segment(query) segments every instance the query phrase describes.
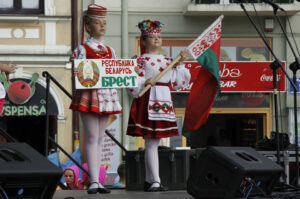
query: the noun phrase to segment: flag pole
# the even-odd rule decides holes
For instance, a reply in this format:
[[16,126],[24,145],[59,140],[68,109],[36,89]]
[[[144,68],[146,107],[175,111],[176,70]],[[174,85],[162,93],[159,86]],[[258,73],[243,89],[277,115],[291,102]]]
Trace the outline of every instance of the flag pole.
[[[182,55],[178,55],[176,58],[177,59],[172,60],[174,61],[172,62],[160,73],[155,77],[155,81],[157,81],[170,69],[180,60],[181,56]],[[151,84],[149,84],[139,93],[139,97],[143,96],[145,92],[146,92],[151,88]]]
[[[221,15],[210,27],[205,30],[207,31],[205,31],[190,44],[186,49],[190,50],[194,45],[195,44],[197,44],[198,40],[202,38],[202,36],[206,34],[208,32],[209,28],[215,25],[218,21],[218,20],[222,20],[224,17],[224,15]],[[170,69],[180,60],[181,56],[182,55],[178,55],[169,66],[165,68],[162,72],[155,77],[155,81],[157,81]],[[148,84],[139,94],[138,96],[140,97],[151,88],[151,84]],[[194,57],[193,53],[191,53],[193,56]]]

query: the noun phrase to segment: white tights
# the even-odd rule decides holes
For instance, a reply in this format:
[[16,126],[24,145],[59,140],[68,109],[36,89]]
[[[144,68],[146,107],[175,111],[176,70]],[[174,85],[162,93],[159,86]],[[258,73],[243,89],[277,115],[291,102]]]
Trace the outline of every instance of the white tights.
[[102,116],[95,113],[88,113],[80,112],[80,116],[81,116],[84,128],[86,135],[86,153],[88,168],[90,175],[90,182],[97,182],[98,184],[95,183],[91,184],[90,188],[97,188],[99,183],[101,188],[102,187],[103,187],[99,182],[99,174],[101,158],[102,148],[102,143],[104,135],[106,124],[108,120],[108,115],[106,115]]
[[158,147],[160,140],[160,138],[152,138],[144,137],[145,141],[145,162],[146,174],[145,181],[149,183],[157,182],[159,183],[156,183],[152,184],[152,187],[158,187],[160,182],[159,171],[159,164],[158,151]]

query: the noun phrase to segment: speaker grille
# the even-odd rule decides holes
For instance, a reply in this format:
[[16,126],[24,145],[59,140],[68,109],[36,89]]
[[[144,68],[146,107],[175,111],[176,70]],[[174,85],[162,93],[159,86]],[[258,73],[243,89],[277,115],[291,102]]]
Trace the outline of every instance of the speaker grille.
[[13,199],[15,198],[48,199],[52,198],[62,174],[62,170],[51,163],[43,156],[28,145],[24,143],[0,143],[0,184],[2,188],[6,193],[8,197]]

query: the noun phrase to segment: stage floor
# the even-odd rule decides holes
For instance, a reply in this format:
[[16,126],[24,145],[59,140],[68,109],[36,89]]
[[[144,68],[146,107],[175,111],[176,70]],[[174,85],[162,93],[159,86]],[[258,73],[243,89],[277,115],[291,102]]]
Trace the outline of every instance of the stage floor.
[[157,192],[153,193],[140,191],[128,191],[124,189],[120,189],[118,190],[114,189],[113,191],[112,189],[110,194],[89,194],[84,190],[59,190],[55,192],[53,199],[66,199],[66,197],[72,197],[76,199],[94,199],[98,198],[105,199],[193,199],[193,197],[188,194],[185,190],[179,191]]
[[[142,191],[128,191],[124,189],[118,189],[120,190],[113,189],[111,193],[109,194],[102,194],[88,195],[86,191],[80,190],[60,190],[55,192],[53,199],[72,199],[72,197],[75,199],[94,199],[98,198],[105,199],[194,199],[193,197],[186,192],[186,190],[175,191],[161,192],[152,193],[148,192],[147,193]],[[300,193],[298,193],[295,197],[296,193],[294,192],[281,193],[283,192],[279,193],[272,193],[272,199],[300,199]],[[250,197],[247,199],[270,199],[270,197],[264,198],[266,197]],[[238,199],[240,198],[235,198]]]

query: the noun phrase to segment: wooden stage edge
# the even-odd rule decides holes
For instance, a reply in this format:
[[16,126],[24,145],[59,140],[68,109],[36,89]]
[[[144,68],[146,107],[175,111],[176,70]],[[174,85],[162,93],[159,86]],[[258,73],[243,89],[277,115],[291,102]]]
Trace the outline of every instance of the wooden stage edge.
[[[193,197],[186,192],[186,190],[173,191],[161,192],[154,192],[154,193],[139,191],[128,191],[125,189],[112,189],[110,194],[90,194],[92,195],[87,194],[86,190],[60,190],[56,191],[52,199],[99,199],[97,198],[106,199],[194,199],[194,197]],[[272,193],[272,198],[270,197],[250,197],[247,199],[300,199],[300,192],[296,193],[296,192],[282,192],[278,193]],[[238,199],[243,199],[241,198],[235,198]]]

